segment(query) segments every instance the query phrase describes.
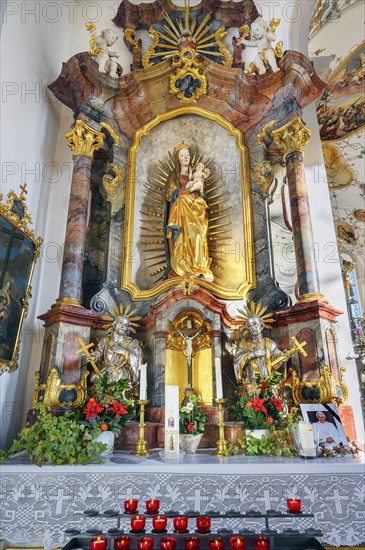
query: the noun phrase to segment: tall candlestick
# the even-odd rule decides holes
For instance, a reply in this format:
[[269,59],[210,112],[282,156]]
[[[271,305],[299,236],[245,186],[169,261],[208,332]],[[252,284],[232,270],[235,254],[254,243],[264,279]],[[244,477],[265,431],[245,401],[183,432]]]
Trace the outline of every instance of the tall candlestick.
[[147,363],[144,363],[140,365],[140,388],[139,399],[142,400],[146,400],[147,398]]
[[221,358],[216,356],[215,361],[215,369],[216,389],[216,399],[222,399],[223,397],[222,373],[221,364]]

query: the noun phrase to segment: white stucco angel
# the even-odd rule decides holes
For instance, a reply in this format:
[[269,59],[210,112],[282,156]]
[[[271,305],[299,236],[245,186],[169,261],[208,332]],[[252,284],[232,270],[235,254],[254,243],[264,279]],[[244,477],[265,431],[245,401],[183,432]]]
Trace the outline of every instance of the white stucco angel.
[[96,36],[95,32],[96,28],[94,24],[90,23],[86,23],[86,27],[91,34],[90,43],[90,48],[89,53],[94,58],[98,65],[99,72],[105,74],[109,73],[112,78],[119,78],[117,73],[118,65],[114,58],[119,58],[119,54],[113,51],[109,51],[109,49],[119,38],[116,32],[111,29],[106,29],[101,31],[100,35]]
[[[258,74],[261,75],[265,74],[268,65],[274,73],[281,71],[277,65],[276,57],[280,57],[282,43],[278,44],[276,49],[272,48],[272,44],[276,39],[274,32],[280,21],[280,19],[274,19],[270,21],[270,24],[261,17],[259,17],[252,23],[250,28],[246,25],[240,29],[240,38],[237,40],[237,44],[244,44],[245,46],[257,48],[257,53],[252,64],[246,72],[250,73],[257,69]],[[250,31],[250,40],[245,39]],[[277,51],[278,46],[279,46],[279,50]]]

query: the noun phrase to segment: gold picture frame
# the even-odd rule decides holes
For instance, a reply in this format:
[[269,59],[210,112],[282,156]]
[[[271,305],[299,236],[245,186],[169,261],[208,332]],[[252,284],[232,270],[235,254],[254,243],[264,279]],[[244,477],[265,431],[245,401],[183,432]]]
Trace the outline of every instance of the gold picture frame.
[[[189,286],[198,286],[204,288],[217,297],[229,300],[240,300],[244,299],[248,291],[255,287],[256,279],[251,199],[248,151],[243,141],[243,134],[221,115],[196,106],[185,106],[170,111],[157,116],[135,133],[133,144],[129,150],[128,169],[126,184],[126,207],[124,233],[124,244],[122,278],[121,287],[129,292],[134,300],[147,300],[152,299],[175,287],[186,287],[186,277],[175,277],[164,280],[147,289],[141,289],[133,279],[131,253],[130,246],[138,241],[134,233],[134,225],[137,212],[135,211],[138,153],[141,147],[142,138],[149,135],[155,127],[166,121],[187,115],[195,115],[214,122],[226,130],[228,136],[233,136],[239,153],[240,172],[241,178],[239,183],[242,197],[241,210],[243,223],[242,264],[240,264],[240,282],[234,287],[225,286],[217,281],[211,282],[200,279],[189,280]],[[234,256],[232,260],[228,260],[225,269],[227,274],[230,268],[236,269],[237,265],[227,265],[235,262]]]
[[0,260],[0,374],[6,371],[15,371],[18,367],[20,344],[20,336],[23,322],[28,312],[29,302],[31,295],[31,281],[35,265],[39,257],[42,241],[41,237],[35,238],[34,233],[29,227],[32,222],[25,203],[26,185],[20,185],[20,195],[11,190],[7,196],[6,202],[2,205],[3,195],[0,195],[0,233],[1,237]]

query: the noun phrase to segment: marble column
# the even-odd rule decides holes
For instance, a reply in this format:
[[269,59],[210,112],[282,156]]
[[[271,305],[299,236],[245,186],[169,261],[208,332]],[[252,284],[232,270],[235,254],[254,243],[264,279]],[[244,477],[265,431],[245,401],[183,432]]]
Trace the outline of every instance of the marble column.
[[320,291],[319,278],[315,258],[313,233],[304,163],[304,150],[310,138],[311,132],[304,125],[300,117],[298,115],[287,124],[271,133],[274,141],[282,150],[284,154],[288,184],[295,251],[297,274],[298,280],[299,302],[306,302],[324,299]]
[[94,152],[103,145],[104,134],[87,125],[81,120],[77,120],[72,131],[66,135],[67,144],[73,151],[74,164],[69,204],[64,250],[59,298],[58,302],[64,303],[76,306],[81,306],[82,294],[82,281],[85,243],[87,228],[87,217],[92,163]]

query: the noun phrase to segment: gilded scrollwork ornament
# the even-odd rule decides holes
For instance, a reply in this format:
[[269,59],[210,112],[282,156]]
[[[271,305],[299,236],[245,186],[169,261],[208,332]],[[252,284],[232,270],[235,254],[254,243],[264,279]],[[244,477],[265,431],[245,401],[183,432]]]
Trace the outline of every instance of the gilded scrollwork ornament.
[[199,98],[207,93],[208,85],[207,74],[202,70],[203,60],[202,56],[190,48],[186,48],[174,57],[171,65],[176,68],[176,69],[170,78],[170,93],[173,95],[177,95],[178,98],[185,103],[197,102]]
[[276,191],[278,184],[278,180],[274,177],[274,173],[271,165],[269,161],[265,159],[265,161],[256,164],[253,176],[259,185],[264,196],[268,198],[268,204],[273,204],[273,197]]
[[123,168],[113,163],[108,163],[106,168],[106,172],[103,178],[103,185],[108,195],[108,199],[111,203],[113,201],[116,195],[117,191],[121,184],[124,180],[124,175]]

